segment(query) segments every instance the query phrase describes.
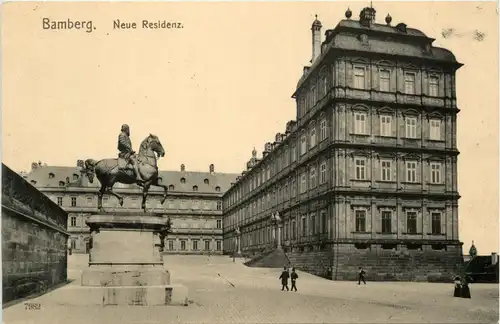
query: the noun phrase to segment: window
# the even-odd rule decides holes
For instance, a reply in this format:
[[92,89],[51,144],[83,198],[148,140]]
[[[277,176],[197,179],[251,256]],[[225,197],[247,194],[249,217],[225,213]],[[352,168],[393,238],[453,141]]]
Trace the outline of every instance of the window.
[[382,211],[382,229],[381,227],[382,233],[391,233],[392,231],[391,223],[392,221],[392,215],[391,211]]
[[383,115],[381,116],[380,117],[380,136],[384,136],[387,137],[392,136],[392,118],[391,116]]
[[364,210],[356,210],[355,212],[356,228],[356,232],[366,232],[366,211]]
[[71,249],[76,249],[76,238],[71,238]]
[[73,179],[74,181],[78,180],[79,176],[77,174],[73,174]]
[[417,232],[417,213],[413,211],[410,211],[406,213],[407,215],[407,233],[410,234],[416,234]]
[[306,153],[307,147],[307,142],[306,135],[304,134],[302,134],[300,138],[300,154],[302,155]]
[[307,227],[306,218],[304,217],[302,217],[302,236],[306,236],[306,235],[307,231],[306,233]]
[[216,243],[216,250],[219,251],[221,250],[221,241],[217,240]]
[[433,212],[431,215],[431,220],[432,234],[441,234],[441,213],[437,212]]
[[216,192],[220,192],[220,187],[218,186],[215,187]]
[[209,240],[205,240],[204,242],[205,248],[206,251],[210,250],[210,242]]
[[63,198],[61,197],[57,197],[57,204],[60,206],[64,205],[63,204]]
[[310,147],[314,147],[316,144],[316,128],[315,124],[313,124],[311,125],[310,134]]
[[300,187],[300,192],[301,194],[306,192],[307,191],[306,174],[304,173],[301,174]]
[[181,200],[180,203],[180,209],[186,209],[186,202],[183,200]]
[[381,181],[391,181],[391,161],[387,160],[381,160]]
[[312,215],[311,216],[311,229],[312,235],[315,235],[317,231],[316,230],[316,218],[314,214]]
[[390,90],[390,71],[388,70],[382,70],[380,71],[379,80],[379,89],[380,91],[389,92]]
[[435,97],[439,96],[439,89],[438,84],[439,86],[439,80],[437,76],[431,76],[429,79],[429,96],[431,96]]
[[292,181],[291,195],[292,197],[296,197],[296,190],[297,188],[296,181],[294,178]]
[[414,161],[409,161],[407,162],[406,163],[406,181],[414,183],[417,182],[416,177],[416,169],[417,163]]
[[217,219],[216,224],[217,229],[221,229],[222,227],[222,220],[218,220]]
[[354,70],[354,88],[360,89],[364,89],[365,87],[365,69],[360,67],[355,67]]
[[186,250],[186,242],[187,241],[183,240],[181,242],[181,250],[184,251]]
[[181,183],[185,183],[186,181],[186,179],[184,178],[182,178],[180,179]]
[[326,128],[327,123],[326,119],[322,119],[320,123],[320,141],[322,141],[326,139],[327,137],[327,126]]
[[217,201],[217,204],[216,209],[218,210],[222,210],[222,201]]
[[322,96],[326,95],[328,91],[328,87],[327,76],[325,75],[323,75],[321,79],[322,92]]
[[362,113],[355,113],[354,116],[354,133],[357,134],[366,134],[366,114]]
[[310,93],[311,103],[310,107],[312,107],[316,104],[317,100],[317,95],[316,88],[317,87],[313,86],[310,91],[311,91]]
[[417,138],[417,118],[413,117],[408,117],[405,119],[406,129],[406,138]]
[[193,245],[193,250],[196,251],[198,250],[198,241],[196,240],[194,240],[192,241]]
[[434,140],[441,140],[441,121],[439,120],[430,120],[429,123],[430,128],[429,133],[429,139]]
[[311,167],[310,170],[310,183],[309,188],[315,188],[316,186],[316,169],[315,167]]
[[406,73],[405,76],[405,93],[408,94],[415,94],[415,73]]
[[297,235],[297,231],[296,222],[294,219],[292,222],[292,239],[296,239]]
[[326,171],[327,163],[326,162],[322,162],[320,166],[320,184],[322,184],[326,183],[327,175],[326,176]]
[[198,186],[194,185],[196,186],[193,186],[193,191],[198,191]]
[[328,232],[327,227],[327,214],[325,210],[323,210],[320,212],[321,220],[321,229],[322,233],[326,233]]
[[71,207],[76,207],[76,197],[71,197]]
[[70,225],[71,227],[75,227],[76,225],[76,218],[77,217],[73,216],[70,218]]
[[430,179],[432,184],[440,184],[441,182],[441,163],[437,163],[435,162],[430,164],[431,174],[431,179]]
[[169,191],[173,191],[174,189],[174,185],[169,185],[168,189]]
[[291,161],[294,162],[296,161],[296,146],[294,142],[291,147]]
[[355,161],[355,179],[358,180],[365,180],[365,174],[366,160],[362,158],[356,158]]
[[90,206],[92,205],[93,199],[92,197],[87,197],[87,205]]
[[169,240],[168,243],[168,249],[172,251],[173,249],[174,251],[174,244],[173,240]]
[[204,179],[204,184],[208,184],[207,185],[209,184],[209,179]]
[[107,206],[109,203],[109,198],[107,197],[103,197],[103,205]]

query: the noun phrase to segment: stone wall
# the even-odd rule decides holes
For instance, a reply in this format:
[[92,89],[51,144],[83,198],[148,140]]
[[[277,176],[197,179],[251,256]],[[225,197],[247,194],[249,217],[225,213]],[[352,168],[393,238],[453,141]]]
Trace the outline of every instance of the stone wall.
[[332,264],[333,268],[332,277],[333,280],[357,280],[357,273],[360,266],[366,271],[366,280],[381,281],[419,281],[442,282],[451,282],[457,273],[457,269],[462,265],[463,261],[461,245],[446,245],[440,250],[436,250],[430,245],[412,246],[402,245],[404,244],[395,245],[393,249],[383,248],[381,244],[373,244],[369,247],[359,249],[353,244],[337,244],[333,246],[333,260]]
[[25,180],[2,163],[2,267],[3,303],[8,302],[36,292],[42,292],[51,287],[67,280],[67,242],[68,234],[66,230],[67,222],[67,213]]

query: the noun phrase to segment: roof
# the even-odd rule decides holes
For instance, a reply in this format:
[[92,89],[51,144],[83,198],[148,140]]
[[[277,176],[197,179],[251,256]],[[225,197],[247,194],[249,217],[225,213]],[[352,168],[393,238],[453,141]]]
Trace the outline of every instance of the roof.
[[[321,55],[303,74],[300,78],[297,84],[296,91],[300,88],[317,67],[322,64],[322,57],[326,55],[331,49],[366,52],[383,55],[405,56],[411,58],[419,58],[431,61],[452,63],[460,67],[461,65],[452,52],[446,49],[432,46],[433,38],[429,38],[426,34],[417,29],[405,27],[405,32],[400,31],[396,26],[372,23],[368,26],[363,26],[358,20],[342,19],[333,30],[326,30],[327,38],[324,43],[326,46],[322,51]],[[360,33],[367,33],[369,47],[358,39]],[[425,53],[423,45],[429,44],[429,51]],[[393,37],[386,37],[393,35]],[[296,93],[291,96],[294,97]]]
[[403,34],[396,29],[395,26],[392,26],[375,23],[371,23],[369,27],[362,26],[357,20],[346,19],[342,19],[339,23],[335,29],[337,30],[342,27],[350,28],[363,29],[369,31],[369,30],[377,32],[389,33],[402,35],[423,37],[427,38],[427,36],[421,31],[417,29],[411,28],[406,28],[406,33]]
[[[228,173],[193,172],[187,171],[160,171],[159,175],[162,180],[162,183],[168,186],[173,185],[175,192],[223,193],[227,190],[240,174]],[[62,182],[66,183],[67,176],[70,182],[70,186],[75,185],[93,188],[97,188],[101,186],[97,180],[90,184],[86,178],[81,178],[82,176],[77,167],[59,166],[42,166],[33,170],[23,177],[30,182],[37,188],[54,188],[61,187]],[[135,185],[127,185],[117,184],[115,188],[139,188]],[[164,190],[161,188],[155,187],[151,187],[151,191]],[[192,186],[197,186],[198,190],[194,191]],[[182,178],[186,179],[184,183],[180,182]],[[216,191],[216,187],[220,187],[220,191]],[[204,182],[208,179],[208,184]],[[33,184],[32,181],[37,181]]]

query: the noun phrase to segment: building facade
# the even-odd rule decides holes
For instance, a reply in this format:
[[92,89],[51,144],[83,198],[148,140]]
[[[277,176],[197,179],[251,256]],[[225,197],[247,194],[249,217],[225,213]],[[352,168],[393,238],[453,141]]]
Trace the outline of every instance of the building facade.
[[[224,192],[236,178],[236,174],[216,173],[213,163],[206,172],[198,172],[186,171],[185,165],[181,165],[180,171],[160,171],[161,182],[168,185],[168,198],[162,206],[160,202],[163,192],[162,188],[150,187],[146,210],[158,213],[170,218],[172,222],[172,233],[165,239],[165,253],[185,253],[200,254],[205,253],[222,254],[222,196]],[[87,253],[89,248],[89,229],[85,222],[90,215],[98,212],[97,205],[97,192],[100,186],[97,178],[92,185],[77,167],[46,166],[39,163],[33,163],[31,172],[23,175],[25,179],[68,212],[68,231],[70,235],[69,246],[73,253]],[[103,208],[107,211],[134,211],[141,212],[142,191],[140,187],[133,185],[125,185],[116,183],[113,190],[124,197],[124,205],[120,207],[117,198],[104,194],[103,201]]]
[[4,303],[24,297],[33,293],[43,293],[48,289],[67,281],[67,242],[69,234],[66,229],[67,223],[67,213],[8,167],[2,164],[2,208],[1,212],[2,234],[2,299]]
[[293,264],[319,274],[327,273],[332,279],[354,279],[359,266],[365,267],[372,280],[446,280],[461,262],[461,244],[458,237],[457,130],[456,71],[462,66],[449,50],[432,46],[433,39],[403,23],[392,25],[392,18],[388,14],[385,24],[375,23],[375,8],[363,8],[358,19],[353,21],[350,9],[334,29],[325,30],[325,40],[321,42],[322,23],[316,19],[312,25],[312,64],[305,67],[293,97],[296,101],[297,119],[287,123],[285,134],[277,133],[273,143],[266,143],[260,160],[254,151],[245,171],[224,195],[224,250],[235,250],[237,228],[241,233],[240,241],[242,253],[256,253],[276,246],[271,215],[278,212],[280,216],[279,229],[280,241]]

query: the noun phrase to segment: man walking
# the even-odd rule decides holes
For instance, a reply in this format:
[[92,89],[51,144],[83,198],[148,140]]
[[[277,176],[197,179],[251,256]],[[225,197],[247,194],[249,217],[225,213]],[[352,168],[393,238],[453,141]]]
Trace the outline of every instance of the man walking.
[[288,282],[289,277],[289,273],[286,266],[284,269],[279,278],[280,280],[281,278],[282,288],[282,292],[286,288],[287,291],[289,291]]
[[365,271],[361,268],[363,267],[359,267],[358,276],[358,285],[360,285],[361,281],[365,284],[366,284],[365,277],[364,279]]
[[295,272],[295,268],[292,268],[291,279],[291,290],[292,292],[295,288],[295,291],[297,291],[296,285],[296,281],[298,277],[297,273]]

